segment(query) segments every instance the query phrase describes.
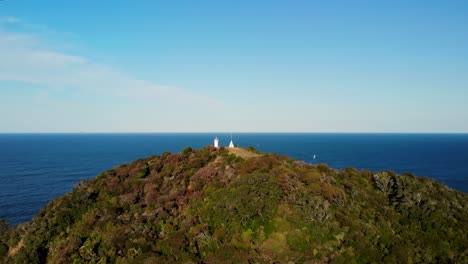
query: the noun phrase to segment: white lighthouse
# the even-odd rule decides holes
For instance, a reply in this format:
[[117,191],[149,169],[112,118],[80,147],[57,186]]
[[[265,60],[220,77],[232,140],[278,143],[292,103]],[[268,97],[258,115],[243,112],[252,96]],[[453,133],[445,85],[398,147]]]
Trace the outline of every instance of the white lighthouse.
[[216,137],[214,140],[214,147],[217,148],[219,147],[219,139]]

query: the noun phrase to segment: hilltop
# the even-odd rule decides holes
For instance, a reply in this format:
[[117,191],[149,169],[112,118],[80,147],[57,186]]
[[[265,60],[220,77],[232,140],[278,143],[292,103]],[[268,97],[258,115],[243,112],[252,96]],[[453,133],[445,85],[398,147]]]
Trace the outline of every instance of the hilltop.
[[118,166],[99,175],[93,179],[80,182],[71,192],[52,201],[31,221],[9,229],[3,228],[0,221],[0,262],[5,263],[290,263],[366,263],[372,262],[445,263],[467,263],[468,195],[451,189],[433,180],[408,174],[397,174],[390,171],[381,172],[361,171],[351,168],[337,171],[324,164],[307,164],[282,155],[258,152],[254,149],[231,149],[206,147],[198,150],[186,149],[181,153],[153,156]]
[[236,147],[232,147],[234,148],[228,148],[229,153],[242,158],[249,158],[258,157],[260,156],[258,152],[254,149],[253,148],[247,149]]

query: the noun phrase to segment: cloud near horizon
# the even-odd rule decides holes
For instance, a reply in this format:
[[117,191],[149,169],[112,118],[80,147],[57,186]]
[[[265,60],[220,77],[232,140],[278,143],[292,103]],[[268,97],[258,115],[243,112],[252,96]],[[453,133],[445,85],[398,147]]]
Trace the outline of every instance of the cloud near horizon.
[[[45,111],[49,105],[56,105],[64,108],[59,110],[65,114],[70,111],[76,113],[89,111],[90,101],[95,103],[94,112],[89,112],[92,116],[89,121],[83,120],[83,128],[78,131],[89,130],[98,132],[115,131],[125,132],[138,131],[174,131],[186,126],[174,124],[185,123],[189,124],[193,122],[193,115],[201,116],[210,114],[214,115],[212,108],[220,110],[226,106],[222,102],[208,96],[177,87],[156,84],[130,76],[108,65],[101,64],[83,56],[57,50],[47,44],[40,35],[2,30],[2,25],[14,23],[19,24],[22,20],[12,17],[0,18],[0,76],[0,90],[12,90],[11,84],[19,84],[27,90],[20,95],[23,99],[32,101],[44,106],[43,115],[36,117],[45,121],[40,128],[27,128],[36,131],[48,132],[50,127],[54,127],[53,132],[71,132],[78,127],[64,123],[61,129],[57,124],[47,124],[55,119],[44,115],[56,116],[57,120],[66,119],[52,109]],[[71,93],[85,98],[81,101],[73,100],[69,105],[63,98],[55,94]],[[151,119],[163,126],[153,124],[149,126],[138,117],[142,114],[152,115]],[[23,132],[21,131],[10,131],[9,126],[14,128],[15,124],[4,124],[0,128],[0,132]],[[117,126],[115,120],[124,115],[128,120],[127,125],[121,124]],[[27,111],[23,109],[18,115],[36,115],[35,110]],[[107,120],[98,120],[102,115],[107,116]],[[97,107],[98,104],[107,104],[104,108]],[[172,118],[161,118],[168,114]],[[190,112],[181,111],[190,108]],[[44,105],[46,101],[48,106]]]

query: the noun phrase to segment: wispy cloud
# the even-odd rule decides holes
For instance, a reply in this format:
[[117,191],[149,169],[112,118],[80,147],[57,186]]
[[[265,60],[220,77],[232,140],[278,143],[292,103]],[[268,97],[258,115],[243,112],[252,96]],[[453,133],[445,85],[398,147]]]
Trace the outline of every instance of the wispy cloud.
[[[0,26],[0,94],[7,86],[2,84],[14,82],[25,84],[31,87],[42,89],[41,96],[41,101],[46,101],[50,104],[54,104],[54,98],[50,95],[62,90],[72,90],[76,94],[85,94],[94,100],[108,103],[113,100],[121,105],[108,107],[109,109],[94,107],[94,111],[104,112],[107,116],[114,115],[110,109],[119,109],[120,116],[124,111],[120,108],[132,106],[128,111],[128,117],[137,116],[139,111],[145,111],[159,113],[158,118],[159,123],[167,125],[164,130],[180,131],[188,128],[175,124],[195,119],[196,116],[212,114],[213,107],[220,110],[224,104],[212,97],[182,88],[168,85],[161,85],[134,77],[110,66],[100,63],[85,56],[61,51],[47,44],[38,34],[3,30]],[[148,126],[146,120],[132,120],[133,130],[155,131],[162,130],[161,128]],[[11,17],[0,19],[1,23],[21,23],[21,20]],[[88,106],[76,103],[71,111],[76,112]],[[168,106],[174,110],[171,114],[161,115]],[[55,102],[65,107],[64,112],[68,109],[62,102]],[[113,130],[121,131],[124,129],[118,128]],[[100,130],[97,128],[88,128],[92,130]],[[188,111],[179,111],[184,108]],[[194,128],[193,131],[201,129]],[[145,127],[141,128],[142,123]]]
[[0,17],[0,24],[13,24],[21,22],[21,20],[20,19],[13,16],[7,16],[3,17]]
[[72,86],[77,89],[100,91],[104,90],[107,92],[111,91],[115,94],[128,95],[128,93],[135,94],[142,94],[145,96],[169,96],[172,98],[202,100],[207,101],[216,102],[216,100],[180,88],[161,85],[156,84],[135,78],[112,68],[111,66],[100,64],[82,56],[60,52],[45,48],[40,45],[40,39],[34,35],[0,32],[0,81],[14,81],[39,84],[55,88],[59,87]]

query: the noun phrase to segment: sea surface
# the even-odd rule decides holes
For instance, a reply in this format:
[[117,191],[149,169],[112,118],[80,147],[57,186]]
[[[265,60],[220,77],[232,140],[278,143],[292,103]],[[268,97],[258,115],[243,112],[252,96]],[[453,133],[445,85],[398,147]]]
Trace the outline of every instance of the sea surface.
[[[53,199],[70,191],[80,180],[92,178],[101,172],[123,163],[167,151],[175,153],[181,151],[188,146],[199,148],[212,144],[214,137],[220,138],[220,145],[228,145],[231,135],[222,133],[170,134],[82,134],[0,134],[0,218],[5,218],[13,225],[30,220],[47,204]],[[333,134],[327,133],[297,134],[280,134],[242,133],[233,135],[234,142],[241,147],[253,146],[261,151],[281,153],[311,163],[327,163],[330,167],[339,168],[353,167],[377,171],[382,170],[392,170],[399,173],[408,172],[421,176],[426,176],[442,182],[450,187],[468,193],[468,134]]]

